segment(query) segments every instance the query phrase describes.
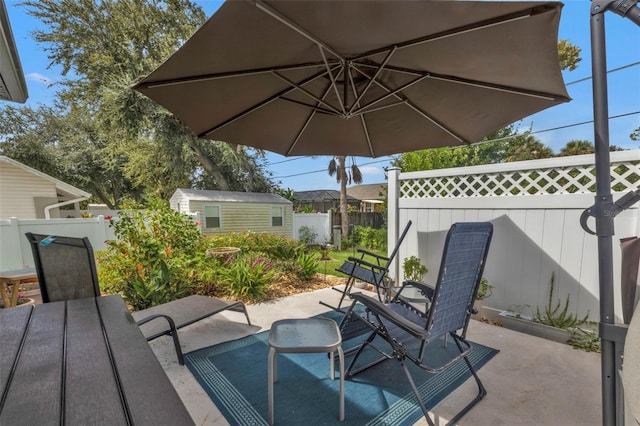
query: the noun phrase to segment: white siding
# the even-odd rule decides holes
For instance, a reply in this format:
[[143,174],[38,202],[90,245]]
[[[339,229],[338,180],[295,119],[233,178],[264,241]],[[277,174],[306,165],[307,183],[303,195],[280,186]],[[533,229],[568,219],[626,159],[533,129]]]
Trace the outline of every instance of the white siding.
[[35,205],[34,197],[43,197],[56,199],[57,197],[55,185],[51,182],[29,173],[26,171],[7,163],[0,162],[0,219],[8,219],[12,217],[16,217],[22,219],[36,219],[38,216]]
[[191,213],[190,206],[190,201],[186,195],[181,191],[175,191],[170,200],[170,208],[177,211],[181,213],[187,214]]
[[[221,227],[217,229],[202,229],[205,234],[251,231],[259,233],[263,232],[281,235],[289,238],[293,238],[293,213],[291,204],[278,204],[264,203],[205,201],[198,201],[192,200],[190,203],[191,212],[198,212],[201,218],[204,218],[204,205],[216,205],[220,206]],[[271,226],[271,207],[282,207],[284,211],[284,223],[282,227],[275,227]]]

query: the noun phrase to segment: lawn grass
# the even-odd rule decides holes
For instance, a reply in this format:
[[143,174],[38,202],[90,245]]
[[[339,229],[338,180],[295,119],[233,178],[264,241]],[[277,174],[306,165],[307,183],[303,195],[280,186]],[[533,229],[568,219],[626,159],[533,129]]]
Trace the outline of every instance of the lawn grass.
[[[320,260],[317,272],[342,277],[346,277],[346,275],[335,270],[339,267],[351,256],[356,257],[360,257],[361,253],[357,253],[357,249],[349,249],[347,250],[330,250],[328,253],[328,257],[332,260]],[[381,251],[368,249],[366,250],[382,256],[386,256],[386,253]],[[313,251],[318,253],[318,258],[322,257],[322,252],[318,249]],[[372,261],[371,256],[367,260]]]

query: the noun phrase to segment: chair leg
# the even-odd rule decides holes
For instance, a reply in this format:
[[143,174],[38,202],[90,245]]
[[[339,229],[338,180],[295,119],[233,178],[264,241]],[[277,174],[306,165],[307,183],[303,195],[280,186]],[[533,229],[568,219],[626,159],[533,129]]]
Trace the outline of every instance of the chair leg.
[[174,344],[179,364],[184,366],[184,360],[176,328],[175,323],[172,318],[166,315],[160,314],[155,314],[157,315],[152,315],[137,322],[138,326],[142,325],[152,320],[159,318],[164,318],[168,322],[170,329],[169,333],[172,337]]
[[335,310],[341,312],[340,308],[346,297],[349,293],[355,281],[355,278],[350,276],[346,281],[344,290],[341,290],[334,287],[331,289],[342,293],[341,297],[336,307],[332,306],[325,302],[321,301],[319,303],[330,308]]
[[431,426],[435,426],[434,422],[433,422],[429,416],[429,413],[427,409],[422,400],[422,398],[417,388],[409,370],[406,364],[403,359],[399,358],[399,361],[408,380],[413,391],[417,401],[421,408],[427,422]]

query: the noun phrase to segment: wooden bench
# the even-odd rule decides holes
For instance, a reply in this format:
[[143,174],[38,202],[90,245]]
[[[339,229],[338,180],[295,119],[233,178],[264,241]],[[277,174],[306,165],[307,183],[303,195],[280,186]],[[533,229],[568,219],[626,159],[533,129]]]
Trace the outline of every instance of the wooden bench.
[[119,295],[80,299],[0,310],[1,343],[0,348],[0,425],[95,425],[100,424],[143,425],[189,425],[194,423],[177,393]]
[[[133,318],[137,321],[142,321],[146,318],[156,315],[164,315],[172,318],[177,329],[181,328],[226,310],[244,313],[249,325],[251,325],[250,320],[245,305],[241,302],[235,302],[199,295],[194,295],[132,313]],[[140,329],[148,341],[155,339],[164,335],[170,335],[170,329],[168,323],[160,319],[140,324]]]
[[27,268],[24,269],[0,272],[0,296],[2,299],[4,307],[12,307],[16,306],[19,292],[18,288],[20,284],[29,283],[37,283],[38,281],[37,274],[35,268]]

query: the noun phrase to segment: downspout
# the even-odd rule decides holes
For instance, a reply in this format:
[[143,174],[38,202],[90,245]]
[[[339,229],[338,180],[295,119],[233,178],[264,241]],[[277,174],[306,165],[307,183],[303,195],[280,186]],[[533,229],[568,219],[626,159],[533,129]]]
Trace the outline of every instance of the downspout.
[[44,212],[45,219],[50,219],[50,211],[51,209],[60,207],[65,205],[72,204],[78,202],[83,201],[88,199],[88,197],[80,197],[80,198],[69,200],[62,202],[56,203],[45,207]]

